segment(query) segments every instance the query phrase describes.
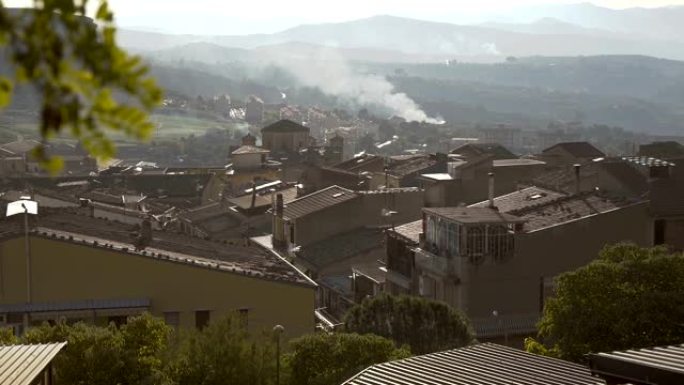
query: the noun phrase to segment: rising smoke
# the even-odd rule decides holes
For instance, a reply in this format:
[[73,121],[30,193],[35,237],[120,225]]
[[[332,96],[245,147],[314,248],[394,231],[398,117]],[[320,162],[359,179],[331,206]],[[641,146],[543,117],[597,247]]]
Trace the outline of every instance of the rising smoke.
[[415,102],[404,93],[395,92],[394,87],[385,77],[371,74],[365,74],[354,71],[344,58],[333,49],[323,47],[315,51],[315,55],[305,57],[307,58],[275,56],[271,58],[272,64],[280,66],[291,72],[303,86],[319,88],[323,93],[341,98],[360,106],[378,106],[387,110],[391,113],[406,120],[436,124],[444,124],[443,120],[429,117]]

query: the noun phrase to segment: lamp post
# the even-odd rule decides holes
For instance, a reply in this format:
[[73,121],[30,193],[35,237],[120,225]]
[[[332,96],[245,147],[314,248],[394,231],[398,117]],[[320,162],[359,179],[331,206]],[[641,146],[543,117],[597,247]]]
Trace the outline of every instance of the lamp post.
[[[26,270],[26,291],[27,305],[30,305],[32,301],[31,284],[31,264],[30,243],[28,218],[29,214],[34,215],[38,214],[38,203],[29,199],[29,197],[21,197],[20,200],[9,203],[7,206],[6,216],[9,217],[14,215],[24,213],[25,252]],[[24,330],[27,330],[29,325],[29,310],[28,308],[24,315]]]
[[280,385],[280,348],[281,336],[284,331],[284,327],[278,324],[273,327],[273,331],[276,338],[276,360],[277,358],[276,365],[276,385]]
[[492,314],[497,320],[500,329],[503,328],[504,334],[504,345],[508,347],[508,329],[507,325],[504,325],[501,318],[499,318],[499,312],[495,309],[492,313]]

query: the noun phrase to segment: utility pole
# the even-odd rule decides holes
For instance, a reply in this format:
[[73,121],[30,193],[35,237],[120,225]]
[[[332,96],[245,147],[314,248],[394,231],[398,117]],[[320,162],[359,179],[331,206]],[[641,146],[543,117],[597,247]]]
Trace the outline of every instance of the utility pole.
[[24,332],[28,329],[30,322],[30,310],[28,307],[32,302],[32,290],[31,283],[32,279],[31,268],[31,256],[30,247],[29,214],[36,215],[38,214],[38,205],[36,201],[30,200],[30,197],[22,196],[20,200],[9,203],[7,206],[6,216],[8,217],[23,213],[24,217],[25,252],[26,274],[26,302],[27,308],[23,318]]
[[[25,204],[21,202],[21,206],[24,210],[24,219],[25,241],[25,248],[26,270],[26,281],[27,305],[30,305],[32,301],[31,284],[31,260],[30,245],[29,228],[29,224],[28,219],[29,211]],[[30,320],[29,319],[29,310],[28,308],[24,315],[24,325],[25,331],[28,330]]]

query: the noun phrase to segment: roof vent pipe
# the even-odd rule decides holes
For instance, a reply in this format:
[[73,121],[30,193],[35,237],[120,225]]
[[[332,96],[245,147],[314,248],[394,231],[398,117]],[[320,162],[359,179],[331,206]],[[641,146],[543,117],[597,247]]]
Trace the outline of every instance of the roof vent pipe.
[[488,174],[489,178],[488,196],[489,202],[489,207],[491,208],[495,208],[494,201],[494,182],[495,184],[494,178],[494,174],[495,173],[491,172]]
[[578,194],[580,194],[581,190],[580,177],[580,171],[581,165],[579,164],[574,164],[575,183],[576,183],[575,189],[575,193]]

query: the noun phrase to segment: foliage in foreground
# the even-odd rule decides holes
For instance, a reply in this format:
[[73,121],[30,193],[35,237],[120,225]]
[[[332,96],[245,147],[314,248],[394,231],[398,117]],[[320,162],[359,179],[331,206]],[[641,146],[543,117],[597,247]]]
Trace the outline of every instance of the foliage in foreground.
[[[160,319],[145,314],[129,318],[127,323],[119,327],[114,325],[98,326],[80,322],[72,325],[64,323],[53,325],[46,324],[33,328],[21,339],[15,337],[9,328],[0,330],[0,344],[67,342],[67,346],[54,360],[56,383],[69,385],[86,384],[111,385],[208,385],[241,384],[271,385],[276,383],[277,353],[274,336],[270,334],[258,336],[249,335],[238,318],[230,317],[216,319],[201,331],[193,329],[175,332]],[[407,348],[397,348],[393,341],[373,335],[314,333],[291,341],[282,347],[280,375],[280,384],[305,385],[337,385],[372,364],[408,357],[410,353]]]
[[303,385],[328,385],[339,384],[369,366],[378,363],[409,357],[410,353],[407,347],[397,349],[393,341],[374,335],[362,335],[351,333],[319,333],[309,335],[293,340],[290,344],[291,352],[285,357],[290,373],[289,383]]
[[408,345],[414,354],[424,354],[466,346],[474,341],[474,335],[470,323],[463,313],[443,303],[412,296],[399,296],[381,295],[373,298],[367,298],[360,304],[349,310],[345,317],[345,326],[347,331],[362,334],[373,334],[391,339],[400,345]]
[[214,320],[201,331],[187,331],[181,334],[180,341],[171,354],[170,375],[179,385],[192,385],[249,384],[262,385],[275,383],[276,373],[276,352],[272,338],[250,338],[238,318],[230,317]]
[[83,323],[72,325],[61,323],[52,326],[45,324],[39,327],[30,329],[24,338],[24,343],[34,343],[67,342],[67,347],[55,358],[56,382],[62,384],[97,384],[101,385],[134,384],[167,384],[171,382],[164,370],[161,356],[167,347],[171,329],[161,320],[148,315],[129,318],[128,323],[118,328],[112,324],[106,327],[100,327]]
[[534,340],[527,340],[526,349],[532,352],[553,355],[569,360],[582,361],[586,353],[630,349],[684,342],[684,258],[683,254],[670,254],[665,247],[641,248],[633,244],[618,244],[605,247],[600,253],[599,258],[586,266],[558,276],[556,296],[547,302],[540,326],[539,336],[546,346]]
[[[138,139],[147,139],[154,127],[145,114],[161,101],[161,92],[152,78],[147,75],[148,69],[139,57],[129,55],[116,44],[113,16],[106,0],[99,0],[94,22],[85,17],[89,0],[34,0],[33,9],[9,10],[0,1],[0,42],[13,72],[13,77],[0,76],[0,108],[6,107],[10,102],[17,84],[26,84],[37,91],[40,102],[40,135],[43,140],[48,140],[68,128],[71,136],[80,141],[84,148],[97,157],[106,158],[114,155],[114,147],[104,128],[116,130]],[[32,154],[50,171],[57,171],[62,167],[59,158],[51,158],[41,143]]]

